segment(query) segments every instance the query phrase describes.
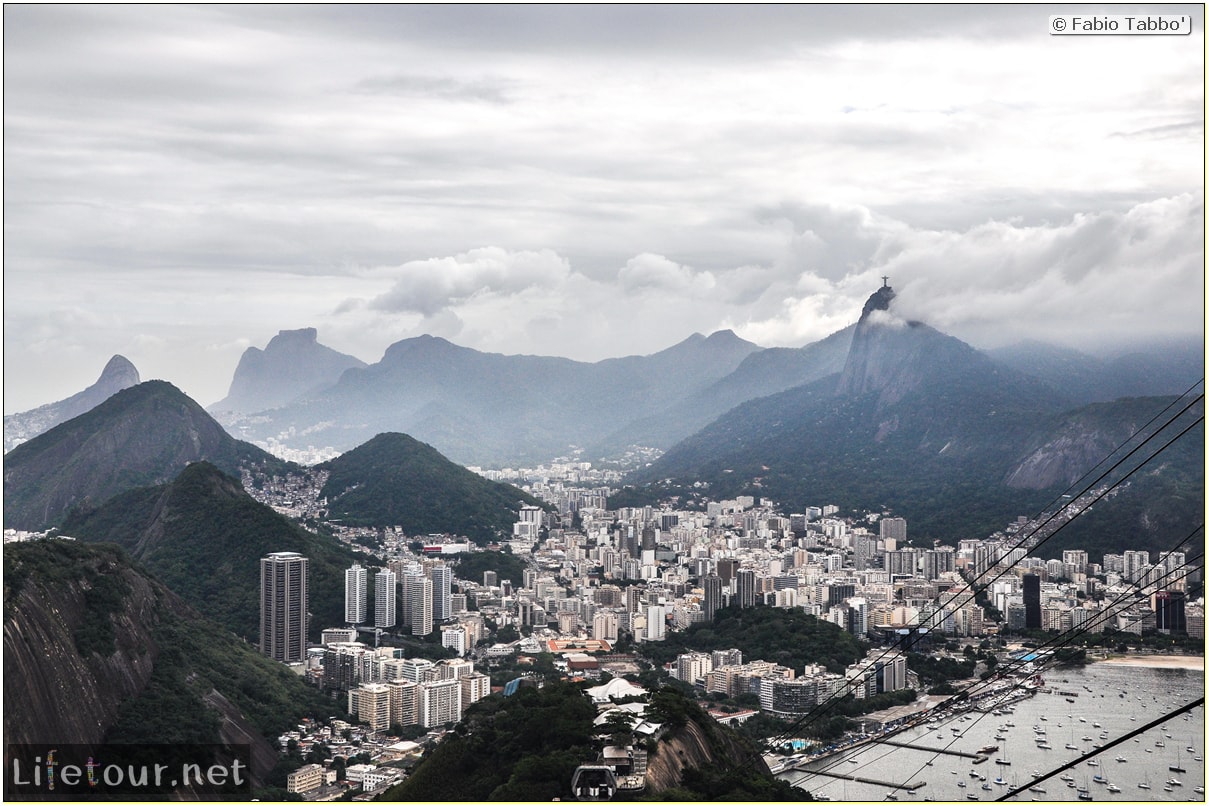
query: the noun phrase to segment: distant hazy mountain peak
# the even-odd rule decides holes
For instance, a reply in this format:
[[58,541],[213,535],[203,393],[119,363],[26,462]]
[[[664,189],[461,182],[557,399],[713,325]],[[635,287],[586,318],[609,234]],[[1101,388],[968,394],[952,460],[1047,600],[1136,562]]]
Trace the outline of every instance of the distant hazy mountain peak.
[[699,332],[694,333],[671,347],[661,352],[686,348],[702,348],[712,351],[730,351],[739,350],[745,353],[762,349],[757,345],[740,338],[732,329],[724,329],[713,332],[707,336]]
[[292,344],[312,344],[317,342],[317,329],[312,327],[292,330],[280,330],[276,336],[271,339],[266,348],[266,352]]
[[308,327],[291,330],[280,330],[262,350],[251,346],[244,352],[237,366],[226,398],[210,407],[215,413],[228,411],[250,413],[276,408],[302,398],[336,382],[345,369],[365,367],[364,363],[355,357],[340,353],[317,342],[317,328]]
[[737,335],[732,329],[722,329],[712,333],[704,340],[714,344],[751,344]]
[[139,373],[133,363],[120,354],[115,354],[106,364],[96,384],[97,386],[115,385],[114,392],[132,385],[137,385],[140,381]]
[[44,405],[32,410],[4,417],[4,447],[6,451],[49,430],[59,424],[88,411],[123,389],[138,385],[140,381],[139,373],[133,364],[123,356],[115,354],[107,363],[95,383],[66,399]]

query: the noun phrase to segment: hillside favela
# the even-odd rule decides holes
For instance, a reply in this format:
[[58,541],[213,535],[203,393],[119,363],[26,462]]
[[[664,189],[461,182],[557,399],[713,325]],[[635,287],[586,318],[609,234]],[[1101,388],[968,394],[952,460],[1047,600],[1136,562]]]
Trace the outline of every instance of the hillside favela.
[[[364,367],[318,343],[316,330],[285,331],[241,359],[227,397],[208,412],[166,381],[143,381],[130,362],[115,355],[94,386],[63,402],[6,418],[5,477],[5,730],[7,741],[36,747],[198,743],[243,759],[248,797],[306,800],[792,799],[1176,799],[1203,795],[1203,400],[1196,353],[1120,362],[1091,363],[1076,377],[1026,350],[989,356],[920,322],[892,323],[895,293],[886,277],[854,325],[798,350],[766,351],[727,332],[693,337],[660,353],[591,365],[480,352],[426,337],[393,345],[379,364]],[[584,438],[547,461],[524,465],[531,452],[580,432]],[[440,450],[469,462],[504,455],[516,464],[458,465]],[[1153,382],[1154,396],[1113,396]],[[694,416],[707,426],[682,438]]]
[[3,802],[604,802],[1205,802],[1205,6],[1000,4],[5,3],[4,25]]

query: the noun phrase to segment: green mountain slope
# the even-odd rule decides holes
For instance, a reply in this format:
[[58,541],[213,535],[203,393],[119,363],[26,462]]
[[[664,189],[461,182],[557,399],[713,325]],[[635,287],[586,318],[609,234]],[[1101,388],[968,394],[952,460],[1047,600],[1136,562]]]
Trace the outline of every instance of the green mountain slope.
[[172,483],[130,491],[93,510],[76,512],[63,523],[62,532],[85,541],[116,543],[193,606],[252,643],[258,642],[259,582],[259,559],[274,551],[296,551],[309,558],[309,587],[312,639],[316,641],[322,628],[343,623],[343,571],[360,557],[333,538],[308,532],[246,495],[238,481],[204,461],[188,466]]
[[119,391],[94,408],[14,448],[5,456],[4,485],[6,527],[38,531],[58,523],[75,506],[95,506],[118,494],[137,487],[163,483],[175,477],[188,463],[206,460],[229,473],[237,474],[243,465],[277,470],[286,464],[252,445],[232,439],[200,406],[171,384],[163,381],[150,381]]
[[349,525],[376,526],[402,526],[407,534],[448,533],[464,535],[481,545],[511,534],[521,505],[541,506],[541,502],[513,486],[490,481],[448,460],[433,448],[404,434],[385,432],[341,456],[315,467],[331,472],[320,494],[328,499],[328,518]]

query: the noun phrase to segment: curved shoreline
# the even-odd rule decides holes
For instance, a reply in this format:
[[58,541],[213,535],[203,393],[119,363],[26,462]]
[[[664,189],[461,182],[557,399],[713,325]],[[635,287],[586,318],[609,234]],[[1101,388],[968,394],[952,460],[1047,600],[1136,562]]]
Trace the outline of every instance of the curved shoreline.
[[1131,655],[1111,655],[1107,658],[1094,660],[1095,664],[1171,669],[1184,669],[1196,671],[1205,671],[1205,656],[1185,655]]

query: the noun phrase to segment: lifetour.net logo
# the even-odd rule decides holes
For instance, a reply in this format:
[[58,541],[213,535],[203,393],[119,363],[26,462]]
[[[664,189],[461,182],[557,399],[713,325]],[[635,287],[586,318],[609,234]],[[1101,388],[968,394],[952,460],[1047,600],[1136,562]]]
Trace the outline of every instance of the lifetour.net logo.
[[101,745],[92,747],[71,745],[26,745],[10,744],[6,746],[4,772],[4,799],[77,799],[91,794],[102,797],[118,795],[140,796],[189,795],[200,797],[250,793],[249,748],[242,746],[206,745]]

